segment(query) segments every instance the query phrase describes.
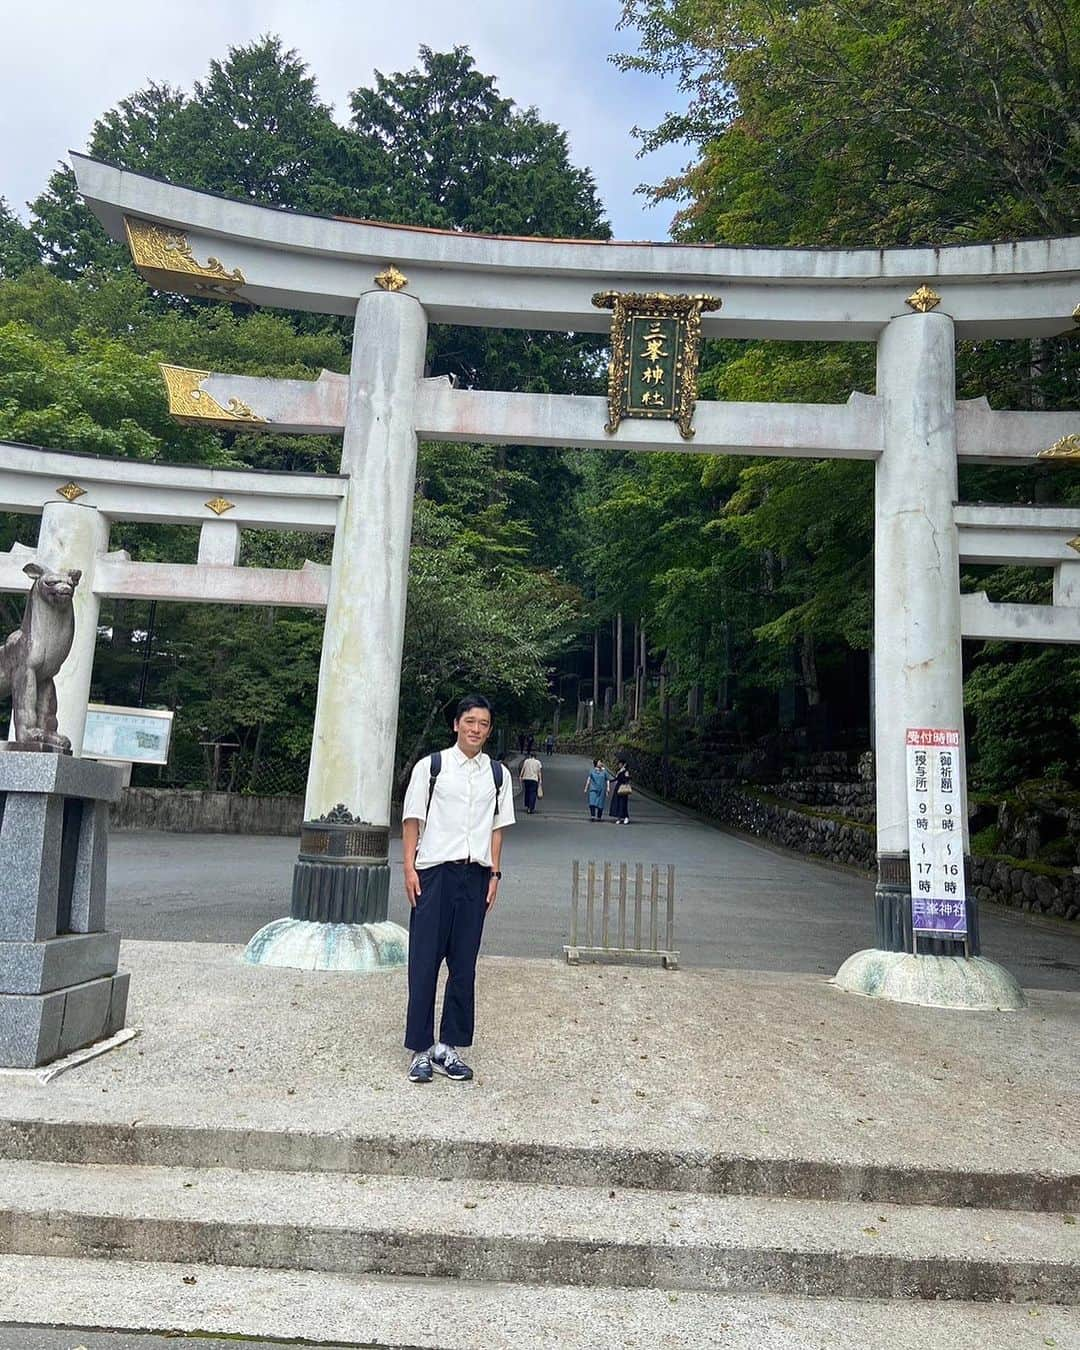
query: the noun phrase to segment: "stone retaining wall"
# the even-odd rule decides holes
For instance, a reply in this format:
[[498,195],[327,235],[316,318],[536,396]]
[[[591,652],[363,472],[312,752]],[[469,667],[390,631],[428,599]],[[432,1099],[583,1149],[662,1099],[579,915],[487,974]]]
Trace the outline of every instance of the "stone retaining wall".
[[976,896],[981,901],[992,901],[1027,911],[1046,914],[1075,921],[1080,919],[1080,876],[1063,871],[1059,874],[1045,874],[1017,865],[1015,859],[989,856],[972,858],[972,870]]
[[784,779],[777,787],[776,794],[787,800],[823,808],[829,811],[863,823],[870,823],[875,819],[874,783],[844,781]]
[[[665,785],[661,755],[623,745],[618,752],[626,759],[633,778],[645,787],[725,824],[803,854],[874,872],[876,841],[871,809],[864,821],[861,802],[872,801],[872,782],[840,784],[826,780],[786,780],[764,790],[734,785],[728,780],[706,776],[673,762]],[[1065,869],[1034,869],[1008,857],[972,857],[972,875],[977,899],[1080,922],[1080,876]],[[830,804],[841,798],[847,804],[845,811],[816,811],[784,798],[795,789]]]
[[[723,778],[708,777],[688,770],[683,765],[670,764],[665,785],[662,758],[656,753],[625,746],[620,750],[633,776],[641,785],[713,818],[719,822],[810,856],[869,870],[875,865],[875,838],[872,826],[834,813],[803,811],[787,801],[772,799],[767,792],[735,786]],[[787,791],[787,783],[777,785],[777,792]]]
[[735,789],[728,792],[723,822],[746,832],[807,855],[869,871],[875,867],[875,834],[873,828],[855,820],[812,815],[782,801],[771,801],[756,794]]
[[110,824],[113,829],[154,830],[183,833],[229,833],[253,835],[299,835],[303,812],[304,799],[299,796],[261,796],[193,790],[129,787],[124,790],[121,800],[110,808]]

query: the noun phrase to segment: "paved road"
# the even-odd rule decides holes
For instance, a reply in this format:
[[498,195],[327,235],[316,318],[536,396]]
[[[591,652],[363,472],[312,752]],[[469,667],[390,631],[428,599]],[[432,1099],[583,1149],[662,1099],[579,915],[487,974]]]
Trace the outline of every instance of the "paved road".
[[[866,878],[741,839],[635,794],[630,827],[589,821],[582,790],[588,761],[558,754],[545,763],[545,797],[534,816],[522,816],[509,833],[504,852],[504,885],[484,938],[488,954],[531,956],[559,955],[568,933],[570,864],[574,858],[676,865],[678,896],[676,938],[683,964],[832,974],[848,955],[873,943],[872,885]],[[109,900],[110,923],[130,938],[243,942],[263,924],[287,913],[296,841],[288,838],[117,832],[111,839]],[[1080,990],[1080,934],[1074,925],[1019,916],[996,906],[983,906],[983,954],[1006,965],[1028,987]],[[407,923],[407,904],[395,877],[390,918]],[[400,862],[400,841],[393,841],[393,858]]]

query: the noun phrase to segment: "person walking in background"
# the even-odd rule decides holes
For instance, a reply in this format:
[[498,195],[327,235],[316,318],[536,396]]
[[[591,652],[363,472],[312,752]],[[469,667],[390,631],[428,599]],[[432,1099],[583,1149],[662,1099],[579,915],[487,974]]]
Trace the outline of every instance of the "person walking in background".
[[517,739],[517,748],[519,754],[524,755],[525,751],[525,736],[523,732],[519,732]]
[[525,750],[528,755],[532,755],[535,748],[535,739],[534,734],[529,733],[526,740]]
[[629,772],[624,760],[619,759],[617,763],[617,770],[614,780],[610,808],[610,814],[617,824],[624,825],[629,823],[629,799],[632,792]]
[[534,814],[538,797],[542,795],[542,764],[530,748],[529,752],[521,765],[519,774],[523,790],[525,811],[529,814]]
[[585,788],[591,820],[602,820],[608,787],[612,777],[600,759],[595,759],[585,782]]
[[548,734],[545,741],[545,751],[548,756],[550,756],[554,753],[555,743],[555,739],[552,734]]
[[[413,1052],[407,1077],[414,1083],[430,1083],[434,1070],[455,1081],[468,1081],[474,1075],[457,1051],[473,1042],[476,965],[485,917],[495,902],[501,875],[502,830],[515,822],[512,785],[502,766],[482,752],[492,728],[492,707],[482,696],[469,695],[459,702],[454,723],[455,745],[419,760],[412,772],[404,803],[402,833],[405,888],[410,907],[405,1047]],[[445,960],[447,971],[438,1043],[434,1042],[434,1016],[439,969]]]

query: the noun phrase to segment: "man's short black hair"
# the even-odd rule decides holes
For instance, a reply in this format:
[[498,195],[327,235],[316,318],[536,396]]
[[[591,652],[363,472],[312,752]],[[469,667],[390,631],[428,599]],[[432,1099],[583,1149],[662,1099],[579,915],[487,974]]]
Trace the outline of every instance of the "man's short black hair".
[[454,715],[455,722],[471,710],[476,709],[487,710],[493,722],[493,710],[488,700],[482,696],[477,694],[465,695],[459,702]]

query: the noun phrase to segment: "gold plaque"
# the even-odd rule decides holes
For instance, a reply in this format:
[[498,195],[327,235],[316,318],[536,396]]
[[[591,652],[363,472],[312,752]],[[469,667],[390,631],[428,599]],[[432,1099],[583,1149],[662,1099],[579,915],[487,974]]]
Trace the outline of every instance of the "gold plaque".
[[86,495],[86,491],[72,481],[56,489],[57,493],[66,499],[69,503],[74,501],[83,495]]
[[203,265],[196,260],[184,232],[149,221],[125,216],[124,221],[129,247],[135,267],[149,283],[161,289],[206,298],[237,300],[236,292],[245,284],[245,278],[238,267],[229,272],[218,259],[211,255]]
[[200,386],[211,372],[191,369],[160,363],[159,367],[167,389],[170,415],[183,424],[232,428],[241,423],[253,428],[266,426],[271,420],[256,413],[244,402],[237,398],[230,398],[224,407]]
[[684,440],[694,436],[692,423],[696,399],[702,312],[720,309],[721,299],[706,295],[675,296],[662,293],[632,293],[602,292],[591,297],[595,307],[613,309],[606,431],[614,433],[624,418],[674,420]]
[[219,517],[229,510],[234,509],[235,504],[228,501],[220,496],[205,502],[205,506],[211,510]]

